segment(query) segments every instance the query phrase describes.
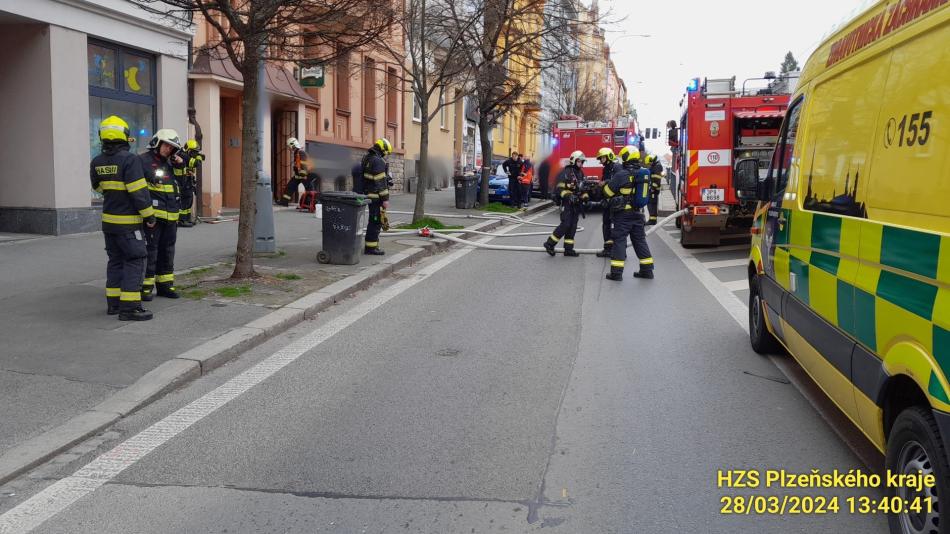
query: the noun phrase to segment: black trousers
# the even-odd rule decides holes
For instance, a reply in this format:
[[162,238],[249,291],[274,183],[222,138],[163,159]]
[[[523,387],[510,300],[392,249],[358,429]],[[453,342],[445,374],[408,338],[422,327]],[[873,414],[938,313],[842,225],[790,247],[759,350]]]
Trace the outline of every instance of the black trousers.
[[572,202],[565,204],[560,216],[560,223],[549,238],[555,244],[563,238],[565,251],[574,249],[574,240],[581,212],[580,206]]
[[375,198],[371,200],[369,207],[369,219],[366,230],[365,243],[366,248],[379,248],[379,236],[382,226],[382,200]]
[[658,209],[658,205],[659,191],[655,190],[651,190],[648,205],[649,220],[651,224],[657,221]]
[[622,273],[624,268],[627,255],[626,249],[627,237],[631,240],[635,253],[639,260],[639,267],[641,271],[652,271],[654,267],[653,258],[646,240],[644,216],[639,210],[626,210],[613,213],[613,227],[612,238],[614,242],[611,259],[611,273]]
[[192,210],[194,202],[195,189],[189,186],[187,187],[182,187],[180,190],[180,208],[179,212],[181,220],[191,221],[192,217]]
[[174,267],[175,247],[177,239],[177,222],[171,221],[158,220],[154,228],[146,229],[146,236],[148,256],[143,291],[150,291],[153,286],[173,288],[174,284]]
[[614,244],[611,236],[612,228],[611,214],[610,209],[605,206],[602,212],[602,234],[604,242],[604,248],[608,248]]
[[516,178],[510,177],[508,187],[510,199],[513,206],[517,206],[523,203],[522,186]]
[[119,233],[104,233],[105,243],[105,249],[108,257],[106,279],[106,291],[107,299],[110,305],[119,305],[120,309],[127,310],[137,309],[140,305],[142,284],[143,280],[147,254],[146,243],[140,230]]

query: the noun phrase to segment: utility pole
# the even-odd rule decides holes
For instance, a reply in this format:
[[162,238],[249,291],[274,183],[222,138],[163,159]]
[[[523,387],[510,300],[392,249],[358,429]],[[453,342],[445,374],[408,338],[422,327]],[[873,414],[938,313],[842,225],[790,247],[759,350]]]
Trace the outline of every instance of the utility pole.
[[264,170],[264,125],[265,109],[270,106],[266,89],[266,40],[260,47],[260,58],[258,76],[258,104],[257,115],[258,129],[257,133],[258,153],[258,163],[256,189],[256,205],[254,253],[276,253],[275,231],[272,201],[271,176]]

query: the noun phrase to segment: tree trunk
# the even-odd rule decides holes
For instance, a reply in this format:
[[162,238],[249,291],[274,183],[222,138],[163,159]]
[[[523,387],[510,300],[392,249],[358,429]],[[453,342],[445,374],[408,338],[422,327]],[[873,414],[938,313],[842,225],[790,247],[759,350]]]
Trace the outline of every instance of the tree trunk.
[[482,151],[482,166],[481,171],[482,175],[479,196],[479,202],[482,207],[486,206],[489,202],[489,182],[492,169],[492,148],[488,123],[488,119],[485,115],[479,114],[479,135]]
[[429,174],[428,148],[429,132],[429,120],[428,102],[423,102],[420,98],[420,104],[422,120],[420,131],[420,157],[418,169],[418,174],[416,195],[412,223],[419,222],[425,215],[425,197]]
[[258,84],[263,82],[258,77],[259,57],[250,55],[255,48],[248,46],[243,73],[244,83],[242,99],[242,156],[240,210],[235,265],[231,278],[243,279],[256,276],[253,263],[254,231],[257,208],[256,203],[256,186],[259,154],[258,121]]

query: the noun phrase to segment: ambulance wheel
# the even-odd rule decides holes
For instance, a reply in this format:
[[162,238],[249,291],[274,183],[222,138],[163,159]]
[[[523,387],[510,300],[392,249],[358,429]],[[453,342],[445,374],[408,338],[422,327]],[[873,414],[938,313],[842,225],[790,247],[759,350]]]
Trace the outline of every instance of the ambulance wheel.
[[937,499],[950,494],[950,467],[947,460],[945,447],[940,438],[940,433],[933,415],[929,408],[921,406],[913,406],[900,413],[891,428],[887,442],[885,464],[890,473],[897,475],[933,475],[936,487],[923,487],[919,489],[908,487],[887,487],[887,498],[899,497],[903,509],[901,513],[888,513],[888,520],[891,534],[946,533],[950,530],[950,522],[940,522],[940,508]]
[[321,251],[317,253],[317,257],[316,258],[318,263],[325,264],[329,263],[330,261],[330,257],[328,253],[326,252],[321,250]]
[[749,304],[748,308],[749,312],[749,330],[750,340],[753,350],[760,354],[777,353],[780,349],[780,345],[773,335],[768,330],[765,318],[765,304],[761,297],[759,277],[750,278]]

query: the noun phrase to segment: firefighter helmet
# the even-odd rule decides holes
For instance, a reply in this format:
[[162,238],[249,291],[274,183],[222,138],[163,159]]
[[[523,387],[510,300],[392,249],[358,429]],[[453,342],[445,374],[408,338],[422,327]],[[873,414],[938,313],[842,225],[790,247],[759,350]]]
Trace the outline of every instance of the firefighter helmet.
[[384,138],[380,138],[374,143],[374,147],[378,149],[383,156],[386,156],[392,153],[393,149],[392,145],[390,141]]
[[571,153],[569,159],[569,165],[582,166],[586,159],[582,151],[578,150]]
[[287,141],[287,146],[290,148],[294,149],[298,149],[298,150],[302,148],[302,146],[298,139],[294,137],[290,137]]
[[633,161],[640,161],[640,154],[639,149],[632,145],[628,145],[620,150],[619,154],[622,161],[626,163]]
[[607,147],[603,147],[597,152],[596,159],[602,163],[606,163],[608,161],[612,161],[616,159],[616,157],[612,149]]
[[652,165],[656,160],[657,162],[657,156],[653,154],[649,154],[645,157],[644,161],[646,165]]
[[147,146],[150,149],[154,149],[159,147],[160,143],[165,143],[170,145],[177,149],[181,149],[181,143],[178,135],[176,131],[172,129],[160,129],[152,137]]
[[99,127],[99,137],[102,142],[110,141],[129,142],[130,134],[130,129],[128,124],[118,116],[112,115],[101,121]]

